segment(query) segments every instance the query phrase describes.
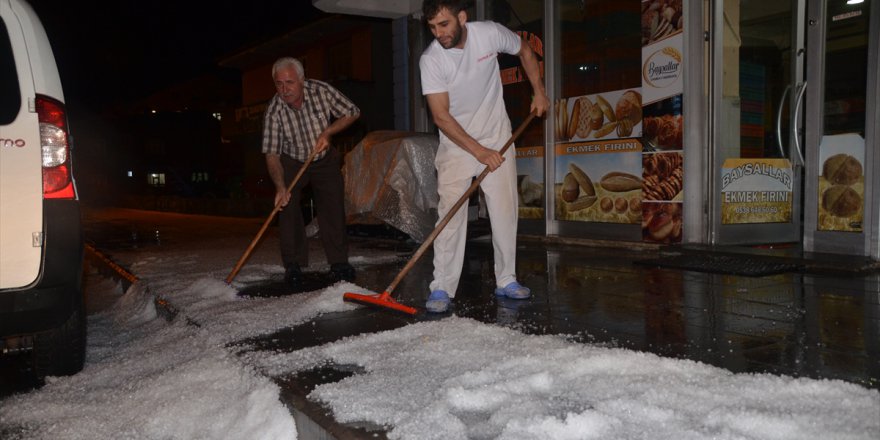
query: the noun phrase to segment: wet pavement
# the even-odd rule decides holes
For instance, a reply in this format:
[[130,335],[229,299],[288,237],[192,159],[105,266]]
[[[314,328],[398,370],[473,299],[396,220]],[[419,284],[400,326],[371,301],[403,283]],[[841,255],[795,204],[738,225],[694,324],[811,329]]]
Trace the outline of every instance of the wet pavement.
[[[574,341],[650,352],[667,357],[695,360],[737,373],[767,373],[819,379],[840,379],[871,388],[880,388],[880,275],[874,266],[865,270],[864,260],[832,257],[829,264],[816,264],[818,257],[790,251],[778,256],[744,249],[739,257],[753,264],[755,258],[778,259],[765,265],[773,271],[782,265],[800,270],[763,276],[749,276],[655,267],[645,261],[677,256],[683,248],[608,248],[548,242],[537,238],[521,238],[518,248],[518,275],[521,282],[532,289],[533,298],[521,301],[495,297],[491,243],[484,237],[469,241],[460,286],[449,313],[439,315],[422,313],[412,317],[393,311],[369,309],[320,316],[308,324],[243,343],[248,349],[290,351],[330,342],[346,336],[391,329],[421,320],[440,319],[453,314],[487,323],[507,326],[531,334],[562,334]],[[335,438],[382,437],[380,428],[336,424],[325,411],[304,397],[318,384],[337,381],[354,373],[349,366],[329,367],[277,379],[289,406],[332,428]],[[396,300],[422,309],[431,277],[431,252],[425,254],[393,292]],[[399,262],[359,271],[355,283],[377,293],[384,290],[406,263],[406,257]],[[281,279],[247,289],[284,291]],[[353,246],[372,246],[383,241],[354,240]],[[698,247],[690,252],[710,258],[714,253]]]
[[[880,388],[880,276],[875,270],[868,273],[785,273],[755,277],[642,266],[633,262],[664,256],[664,249],[641,249],[603,248],[543,243],[537,240],[521,239],[518,251],[518,274],[521,282],[532,289],[533,298],[523,301],[495,297],[491,243],[481,239],[469,241],[459,290],[448,313],[437,315],[422,313],[410,319],[395,311],[322,317],[302,330],[289,330],[297,334],[295,346],[277,345],[265,348],[288,350],[329,342],[327,325],[344,329],[338,336],[390,328],[418,320],[439,319],[450,314],[511,327],[532,334],[565,334],[574,340],[656,353],[663,356],[695,360],[740,373],[755,372],[851,381],[870,388]],[[431,257],[428,251],[392,293],[397,301],[422,308],[431,277]],[[407,260],[358,272],[355,283],[378,293],[384,290]],[[285,341],[292,339],[273,334],[265,340]],[[283,292],[284,286],[277,280],[276,289]],[[356,245],[370,245],[368,240]]]
[[[601,246],[575,240],[521,237],[518,244],[518,276],[521,283],[532,288],[533,298],[521,301],[495,298],[491,243],[484,227],[471,227],[459,290],[448,313],[410,316],[392,311],[370,308],[319,316],[309,323],[236,344],[239,350],[293,350],[328,343],[350,335],[388,330],[422,320],[432,320],[454,315],[514,328],[529,334],[564,334],[574,341],[650,352],[663,356],[704,362],[737,373],[768,373],[820,379],[839,379],[876,389],[880,388],[880,274],[875,263],[858,258],[807,255],[794,249],[769,250],[736,249],[733,255],[702,247]],[[282,398],[295,414],[300,432],[308,431],[307,423],[315,423],[315,431],[337,438],[383,438],[381,427],[338,424],[306,396],[317,384],[334,382],[357,372],[349,366],[329,366],[293,376],[274,378],[282,389]],[[159,225],[120,220],[86,224],[86,238],[112,257],[113,249],[133,250],[167,245],[181,238],[173,223]],[[400,257],[392,263],[359,267],[354,283],[373,292],[384,292],[418,246],[398,236],[357,228],[348,230],[354,255],[357,248],[387,251]],[[423,256],[392,293],[397,301],[422,309],[432,272],[430,251]],[[665,267],[657,263],[676,259],[684,254],[708,261],[725,254],[724,264],[740,259],[769,271],[764,277],[715,272],[711,265],[693,270]],[[246,296],[277,296],[297,294],[285,285],[279,273],[278,278],[244,285],[239,292]],[[319,289],[334,283],[330,277],[311,273],[302,291]]]

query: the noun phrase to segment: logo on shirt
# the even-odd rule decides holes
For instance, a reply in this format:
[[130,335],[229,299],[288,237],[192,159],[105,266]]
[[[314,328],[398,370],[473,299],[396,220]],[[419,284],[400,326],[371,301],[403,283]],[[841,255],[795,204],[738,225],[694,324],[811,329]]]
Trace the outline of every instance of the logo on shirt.
[[493,58],[497,57],[497,53],[493,53],[495,52],[488,54],[487,54],[480,57],[477,60],[478,63]]

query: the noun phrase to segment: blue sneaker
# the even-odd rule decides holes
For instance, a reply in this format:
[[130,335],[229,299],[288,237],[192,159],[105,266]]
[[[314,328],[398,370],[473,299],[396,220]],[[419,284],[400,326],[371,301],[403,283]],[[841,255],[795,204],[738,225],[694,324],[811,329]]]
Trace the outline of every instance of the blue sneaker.
[[521,285],[518,282],[514,281],[502,288],[496,288],[495,291],[496,296],[500,296],[505,297],[512,299],[526,299],[530,297],[530,289]]
[[450,303],[450,299],[446,291],[440,290],[435,290],[431,292],[425,305],[426,311],[433,313],[442,313],[447,311]]

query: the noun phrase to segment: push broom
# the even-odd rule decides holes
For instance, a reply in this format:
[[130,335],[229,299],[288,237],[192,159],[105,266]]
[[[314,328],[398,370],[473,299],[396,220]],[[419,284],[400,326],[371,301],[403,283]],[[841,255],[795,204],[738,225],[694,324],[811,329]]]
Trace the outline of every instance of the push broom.
[[[281,209],[282,205],[280,203],[275,206],[257,234],[238,261],[233,269],[224,281],[228,284],[231,284],[233,280],[248,259],[272,221],[277,214]],[[300,179],[313,160],[317,153],[314,149],[308,157],[306,161],[300,168],[294,178],[286,189],[286,194],[289,194]]]
[[[426,239],[391,283],[382,294],[368,295],[348,292],[343,295],[343,300],[354,302],[368,306],[377,306],[412,315],[417,314],[417,309],[400,303],[391,297],[391,293],[424,253],[464,203],[479,186],[483,179],[489,174],[490,170],[486,167],[454,205]],[[503,156],[512,143],[525,129],[535,116],[532,112],[512,135],[499,152]]]

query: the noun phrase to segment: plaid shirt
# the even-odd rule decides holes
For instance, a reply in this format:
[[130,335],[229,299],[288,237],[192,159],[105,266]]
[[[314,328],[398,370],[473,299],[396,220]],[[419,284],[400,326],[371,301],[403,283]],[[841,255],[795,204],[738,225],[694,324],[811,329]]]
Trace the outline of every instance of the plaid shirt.
[[[263,153],[274,154],[285,154],[304,163],[316,144],[318,137],[331,124],[331,117],[338,118],[357,115],[360,111],[356,105],[340,92],[325,82],[311,79],[306,79],[303,88],[303,106],[299,109],[289,106],[276,94],[270,101],[264,117],[262,148]],[[315,160],[323,158],[326,154],[326,150],[316,156]]]

